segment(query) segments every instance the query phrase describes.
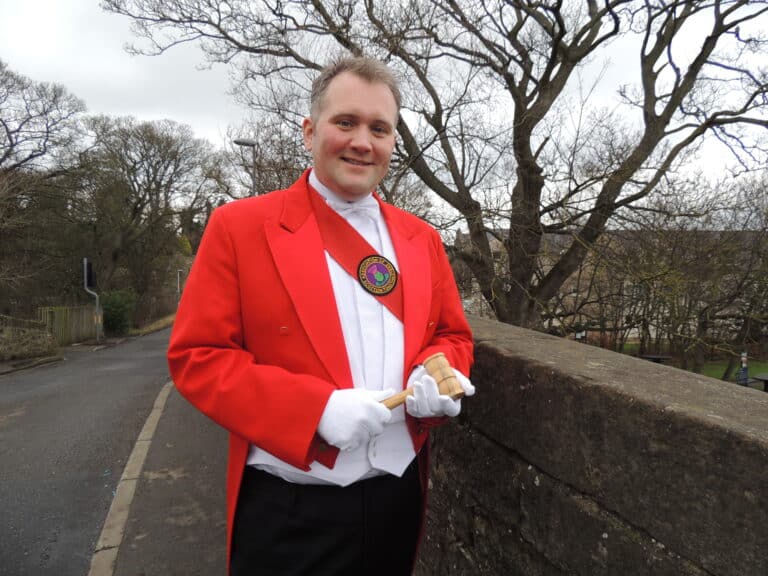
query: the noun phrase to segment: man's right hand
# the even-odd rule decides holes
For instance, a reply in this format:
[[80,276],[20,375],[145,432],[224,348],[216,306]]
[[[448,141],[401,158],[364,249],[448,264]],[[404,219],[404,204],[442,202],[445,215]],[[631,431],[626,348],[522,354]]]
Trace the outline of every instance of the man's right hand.
[[391,418],[392,412],[379,402],[395,392],[391,390],[375,391],[357,388],[336,390],[330,396],[317,428],[317,432],[327,443],[346,451],[354,450],[362,444],[368,442],[371,437],[381,434],[385,425]]

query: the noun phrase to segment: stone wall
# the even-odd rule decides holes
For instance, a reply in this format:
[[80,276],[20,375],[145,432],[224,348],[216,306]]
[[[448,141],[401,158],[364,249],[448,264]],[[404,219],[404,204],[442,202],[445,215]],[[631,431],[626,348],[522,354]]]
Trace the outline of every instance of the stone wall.
[[418,576],[454,574],[544,576],[566,575],[592,576],[677,575],[700,576],[763,576],[768,574],[768,394],[558,338],[481,319],[472,319],[476,340],[476,364],[471,377],[478,390],[476,397],[465,400],[461,417],[433,434],[431,493],[427,532],[417,571]]

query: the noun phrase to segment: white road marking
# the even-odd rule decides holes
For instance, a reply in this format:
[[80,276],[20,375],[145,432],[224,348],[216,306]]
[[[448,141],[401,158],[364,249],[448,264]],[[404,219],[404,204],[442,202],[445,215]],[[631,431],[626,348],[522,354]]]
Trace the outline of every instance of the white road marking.
[[163,387],[157,397],[153,407],[138,437],[119,482],[92,559],[88,576],[113,576],[118,552],[123,536],[131,505],[142,469],[161,415],[164,409],[167,398],[173,386],[172,382],[168,382]]

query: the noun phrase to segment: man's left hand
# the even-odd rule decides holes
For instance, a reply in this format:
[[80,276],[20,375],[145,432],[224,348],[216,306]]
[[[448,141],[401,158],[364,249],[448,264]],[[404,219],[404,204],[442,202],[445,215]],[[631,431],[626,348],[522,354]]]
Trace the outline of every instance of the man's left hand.
[[[418,418],[428,418],[445,416],[454,417],[460,413],[462,401],[453,399],[446,395],[440,394],[436,381],[430,376],[422,366],[418,366],[410,376],[408,385],[413,388],[413,395],[406,398],[406,410],[409,415]],[[470,380],[458,371],[454,369],[455,374],[467,397],[475,394],[475,387],[471,384]]]

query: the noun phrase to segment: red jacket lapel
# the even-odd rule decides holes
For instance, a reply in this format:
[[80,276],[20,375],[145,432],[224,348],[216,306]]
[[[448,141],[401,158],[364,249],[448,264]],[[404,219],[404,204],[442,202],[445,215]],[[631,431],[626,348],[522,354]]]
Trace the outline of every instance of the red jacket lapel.
[[309,200],[307,184],[308,171],[305,175],[289,189],[285,197],[285,203],[279,221],[270,222],[265,231],[271,252],[283,283],[293,302],[298,316],[315,351],[338,388],[352,388],[352,379],[340,322],[322,241]]

